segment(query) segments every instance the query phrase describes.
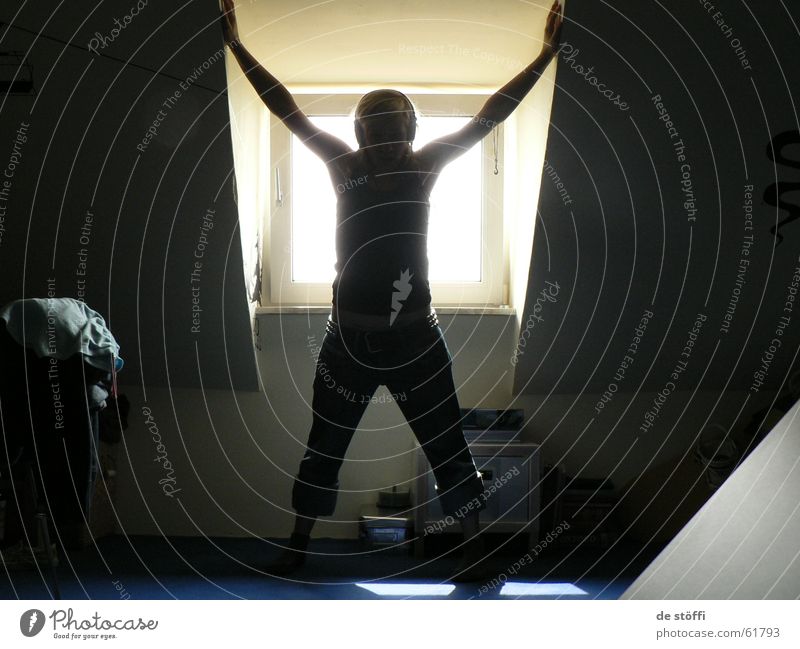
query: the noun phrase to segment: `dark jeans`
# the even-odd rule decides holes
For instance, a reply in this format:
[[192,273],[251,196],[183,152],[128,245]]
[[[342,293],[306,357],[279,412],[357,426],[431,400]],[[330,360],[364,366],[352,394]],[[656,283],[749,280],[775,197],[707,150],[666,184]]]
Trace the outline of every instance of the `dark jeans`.
[[436,318],[433,314],[424,322],[388,332],[368,332],[340,328],[329,319],[317,362],[313,390],[313,420],[306,451],[293,487],[292,505],[298,514],[308,516],[328,516],[334,512],[339,485],[338,474],[351,439],[378,386],[385,385],[403,413],[432,467],[436,481],[436,490],[445,515],[453,515],[472,500],[471,512],[484,509],[483,484],[462,431],[460,409],[453,381],[451,357]]

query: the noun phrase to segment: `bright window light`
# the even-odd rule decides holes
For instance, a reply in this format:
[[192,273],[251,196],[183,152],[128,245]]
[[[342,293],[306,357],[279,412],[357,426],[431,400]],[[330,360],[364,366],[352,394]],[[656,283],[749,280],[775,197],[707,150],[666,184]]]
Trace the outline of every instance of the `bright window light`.
[[503,586],[500,592],[500,596],[542,596],[575,595],[587,595],[587,592],[570,583],[537,583],[515,582],[506,582]]
[[[429,278],[431,282],[481,282],[482,196],[482,157],[480,145],[476,145],[446,167],[437,182],[431,197],[428,244],[429,256]],[[336,196],[325,166],[297,137],[292,136],[292,281],[308,283],[331,283],[335,276],[335,228]],[[460,129],[471,118],[446,116],[420,117],[414,148],[418,149],[431,140]],[[357,148],[351,116],[312,116],[313,123]]]
[[410,583],[406,584],[400,583],[357,583],[354,585],[374,593],[380,596],[448,596],[456,587],[451,584],[418,584]]

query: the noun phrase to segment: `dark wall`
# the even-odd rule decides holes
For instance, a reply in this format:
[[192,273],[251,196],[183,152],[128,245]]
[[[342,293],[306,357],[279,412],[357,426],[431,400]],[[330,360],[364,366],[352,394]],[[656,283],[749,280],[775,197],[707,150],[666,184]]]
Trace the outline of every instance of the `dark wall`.
[[[517,369],[516,388],[526,393],[605,391],[612,382],[616,391],[663,390],[681,360],[686,362],[674,383],[677,390],[779,390],[796,357],[800,338],[800,303],[784,311],[784,304],[796,289],[795,269],[800,268],[800,220],[780,228],[784,240],[779,246],[769,229],[791,213],[776,209],[775,182],[792,183],[783,190],[800,190],[800,140],[796,98],[800,75],[796,64],[800,7],[795,3],[718,0],[711,12],[700,2],[660,3],[653,0],[569,1],[563,39],[569,45],[561,52],[546,157],[553,169],[544,173],[524,326],[532,324],[531,337]],[[645,311],[654,314],[623,379],[614,380]],[[796,142],[782,150],[787,159],[777,165],[768,155],[768,144],[780,134]],[[556,302],[540,300],[546,279],[561,286]],[[800,193],[787,191],[781,199],[800,215]],[[670,132],[653,97],[658,95],[676,130]],[[752,220],[744,209],[747,185],[752,186]],[[603,97],[591,77],[613,92]],[[697,319],[705,317],[693,341],[691,332]],[[540,297],[539,318],[529,319]],[[737,45],[745,51],[744,62],[734,49]],[[778,337],[773,359],[769,348]]]
[[127,362],[119,381],[155,385],[199,386],[216,387],[256,388],[257,384],[243,274],[241,247],[233,194],[234,181],[224,61],[216,0],[182,3],[142,2],[135,16],[136,2],[62,3],[57,9],[42,3],[25,3],[19,13],[5,2],[0,18],[7,25],[0,34],[0,49],[24,52],[34,74],[35,96],[0,96],[0,173],[15,164],[6,196],[0,256],[3,278],[0,303],[25,297],[45,297],[50,287],[57,296],[81,298],[105,317]]

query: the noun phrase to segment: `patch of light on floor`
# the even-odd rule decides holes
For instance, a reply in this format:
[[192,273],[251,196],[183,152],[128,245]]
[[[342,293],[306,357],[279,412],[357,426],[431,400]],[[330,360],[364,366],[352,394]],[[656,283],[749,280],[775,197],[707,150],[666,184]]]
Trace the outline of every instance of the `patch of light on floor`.
[[453,584],[393,583],[356,583],[355,585],[381,596],[448,596],[455,588]]
[[537,583],[515,582],[506,582],[503,586],[500,592],[500,596],[540,596],[563,595],[587,595],[587,592],[570,583]]

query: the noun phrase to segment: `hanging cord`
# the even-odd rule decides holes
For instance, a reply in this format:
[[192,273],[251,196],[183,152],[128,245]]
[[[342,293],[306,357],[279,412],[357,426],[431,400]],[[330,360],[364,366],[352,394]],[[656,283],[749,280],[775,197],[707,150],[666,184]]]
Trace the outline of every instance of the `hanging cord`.
[[[93,52],[86,47],[77,44],[70,41],[66,41],[47,35],[42,32],[38,32],[13,24],[0,22],[0,28],[6,27],[16,29],[36,36],[42,38],[75,48],[93,55],[97,57],[101,57],[121,63],[125,66],[140,69],[151,73],[152,74],[166,77],[176,81],[185,81],[185,79],[177,77],[165,72],[155,70],[139,64],[106,54]],[[192,87],[198,87],[219,94],[226,91],[220,91],[198,83],[191,83]]]
[[494,175],[499,175],[498,162],[498,133],[496,125],[492,127],[493,137],[494,161]]

